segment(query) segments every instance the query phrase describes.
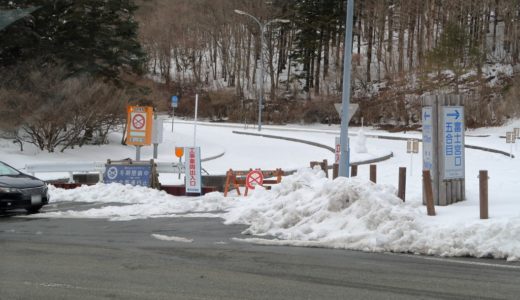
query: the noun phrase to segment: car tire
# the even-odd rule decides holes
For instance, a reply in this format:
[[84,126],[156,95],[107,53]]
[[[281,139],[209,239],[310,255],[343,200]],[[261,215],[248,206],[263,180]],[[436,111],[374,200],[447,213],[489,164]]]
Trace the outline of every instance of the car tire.
[[37,206],[34,206],[26,209],[28,215],[29,214],[34,214],[39,213],[39,212],[42,207],[41,205]]

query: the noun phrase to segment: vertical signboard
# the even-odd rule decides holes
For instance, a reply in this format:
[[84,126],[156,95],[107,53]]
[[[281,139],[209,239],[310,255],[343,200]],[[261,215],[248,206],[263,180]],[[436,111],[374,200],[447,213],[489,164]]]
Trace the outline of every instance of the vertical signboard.
[[442,117],[443,123],[442,130],[443,148],[442,150],[444,154],[444,165],[443,180],[454,179],[463,179],[465,175],[464,156],[464,110],[462,106],[444,106],[442,109]]
[[433,127],[432,117],[433,115],[431,106],[427,106],[422,108],[422,131],[423,153],[423,170],[430,170],[432,173],[433,161]]
[[200,194],[202,191],[201,166],[200,147],[187,147],[184,149],[185,163],[185,183],[186,193],[196,193]]
[[152,143],[155,144],[159,144],[163,143],[163,119],[158,118],[153,120],[152,140]]
[[341,152],[340,145],[341,147],[340,141],[340,137],[335,137],[335,163],[338,164],[339,164]]
[[141,146],[146,145],[150,145],[152,141],[152,133],[153,111],[153,107],[133,106],[128,106],[127,111],[127,138],[126,143],[129,145]]

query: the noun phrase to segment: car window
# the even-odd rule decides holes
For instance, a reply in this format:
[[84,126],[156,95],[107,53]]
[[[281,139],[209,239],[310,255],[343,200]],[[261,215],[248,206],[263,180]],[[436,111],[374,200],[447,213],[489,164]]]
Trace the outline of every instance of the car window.
[[17,170],[11,167],[0,162],[0,176],[7,175],[17,175],[21,173],[17,171]]

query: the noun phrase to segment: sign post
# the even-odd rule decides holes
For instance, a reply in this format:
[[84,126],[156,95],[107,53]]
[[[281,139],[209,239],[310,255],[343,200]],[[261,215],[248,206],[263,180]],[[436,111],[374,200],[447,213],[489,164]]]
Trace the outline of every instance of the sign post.
[[127,106],[127,137],[126,142],[128,145],[132,145],[136,146],[136,161],[140,161],[140,151],[142,146],[146,145],[150,145],[152,143],[153,111],[153,107],[133,106]]
[[[422,120],[423,124],[423,170],[430,170],[433,192],[434,204],[443,206],[451,204],[465,199],[465,158],[464,135],[465,130],[464,115],[464,109],[462,96],[458,95],[431,95],[423,98]],[[423,203],[426,203],[425,188],[423,184]]]
[[413,172],[413,154],[417,154],[419,152],[418,149],[418,140],[414,139],[411,139],[407,140],[407,153],[411,154],[410,155],[410,176],[412,176]]
[[[175,156],[179,158],[179,164],[178,162],[179,168],[182,164],[182,157],[184,154],[184,147],[175,147]],[[181,171],[179,170],[178,180],[181,176]]]
[[172,116],[172,131],[173,133],[174,125],[174,114],[175,108],[179,107],[178,106],[178,102],[179,100],[178,96],[174,95],[171,99]]

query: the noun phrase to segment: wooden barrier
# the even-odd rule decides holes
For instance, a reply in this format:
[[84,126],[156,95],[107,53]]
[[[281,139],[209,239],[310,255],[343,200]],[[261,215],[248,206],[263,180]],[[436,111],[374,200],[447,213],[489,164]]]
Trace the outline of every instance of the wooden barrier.
[[398,197],[404,202],[405,202],[406,186],[406,168],[404,167],[400,167],[399,170],[398,190]]
[[430,172],[429,170],[423,170],[423,183],[425,191],[426,199],[427,212],[428,216],[436,216],[434,204],[433,193],[432,182]]
[[[244,196],[247,196],[249,188],[246,185],[246,177],[248,173],[252,171],[252,169],[245,171],[237,171],[229,169],[226,174],[226,180],[224,190],[224,196],[226,197],[229,191],[231,186],[237,190],[238,195],[241,195],[240,188],[241,186],[245,188]],[[262,186],[266,184],[277,184],[281,182],[282,177],[284,173],[280,168],[275,170],[261,170],[262,174],[264,178],[270,178],[275,177],[275,179],[264,179]]]
[[371,164],[370,167],[370,181],[374,182],[372,183],[377,183],[377,166],[375,164]]
[[489,218],[488,207],[488,171],[486,170],[480,170],[479,173],[479,187],[480,209],[480,219],[487,219]]

